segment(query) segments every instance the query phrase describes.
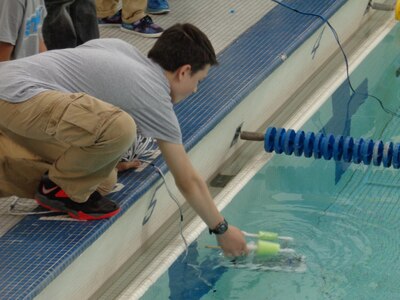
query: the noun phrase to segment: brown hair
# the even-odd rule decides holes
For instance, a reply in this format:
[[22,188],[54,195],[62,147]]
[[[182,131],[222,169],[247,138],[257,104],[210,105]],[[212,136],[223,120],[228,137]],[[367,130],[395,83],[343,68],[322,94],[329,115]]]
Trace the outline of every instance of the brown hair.
[[207,64],[212,65],[218,64],[213,46],[207,36],[199,29],[193,25],[188,23],[183,24],[176,24],[164,31],[162,35],[158,39],[155,44],[149,52],[148,57],[161,66],[165,70],[173,72],[183,65],[187,64],[191,65],[192,73],[194,73],[204,68]]

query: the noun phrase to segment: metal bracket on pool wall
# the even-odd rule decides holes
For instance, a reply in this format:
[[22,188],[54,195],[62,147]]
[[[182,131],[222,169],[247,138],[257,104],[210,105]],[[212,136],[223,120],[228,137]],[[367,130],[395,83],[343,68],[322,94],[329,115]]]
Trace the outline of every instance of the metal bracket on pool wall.
[[400,0],[395,1],[394,0],[392,4],[382,3],[377,2],[370,0],[367,7],[366,11],[367,13],[369,9],[373,9],[383,11],[394,11],[396,20],[400,20]]

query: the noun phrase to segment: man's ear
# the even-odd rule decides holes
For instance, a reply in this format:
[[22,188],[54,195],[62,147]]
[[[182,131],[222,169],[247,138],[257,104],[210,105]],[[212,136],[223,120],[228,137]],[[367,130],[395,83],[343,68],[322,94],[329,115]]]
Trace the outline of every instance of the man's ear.
[[190,76],[192,71],[191,66],[190,64],[186,64],[179,67],[176,72],[177,79],[180,81],[181,80],[186,76]]

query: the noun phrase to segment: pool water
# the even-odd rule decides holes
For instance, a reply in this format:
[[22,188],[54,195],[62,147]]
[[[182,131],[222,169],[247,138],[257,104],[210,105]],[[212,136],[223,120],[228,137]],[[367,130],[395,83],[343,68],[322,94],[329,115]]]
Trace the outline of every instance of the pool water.
[[[400,171],[395,169],[282,155],[275,155],[249,182],[222,212],[229,222],[248,232],[265,230],[277,232],[281,235],[293,237],[295,241],[288,245],[305,258],[306,269],[302,271],[290,270],[272,271],[257,267],[250,258],[240,268],[229,266],[229,262],[223,258],[218,250],[204,248],[208,245],[215,245],[214,237],[205,232],[190,246],[187,258],[182,255],[146,293],[142,299],[400,299],[400,287],[398,280],[400,273],[400,236],[398,232],[400,225]],[[400,105],[400,29],[397,25],[356,69],[351,76],[352,83],[359,94],[352,95],[347,83],[343,83],[319,110],[301,129],[307,131],[341,134],[347,136],[370,138],[376,140],[400,142],[400,117],[385,113],[376,101],[364,94],[374,94],[383,101],[385,107],[397,113]]]

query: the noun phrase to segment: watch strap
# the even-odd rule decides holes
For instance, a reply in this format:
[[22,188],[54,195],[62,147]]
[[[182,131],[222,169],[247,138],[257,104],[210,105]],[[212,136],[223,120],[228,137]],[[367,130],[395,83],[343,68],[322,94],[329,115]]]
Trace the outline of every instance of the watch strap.
[[228,223],[225,218],[222,222],[221,222],[214,228],[213,229],[209,228],[209,233],[212,234],[214,234],[213,233],[217,235],[222,234],[226,232],[228,228]]

